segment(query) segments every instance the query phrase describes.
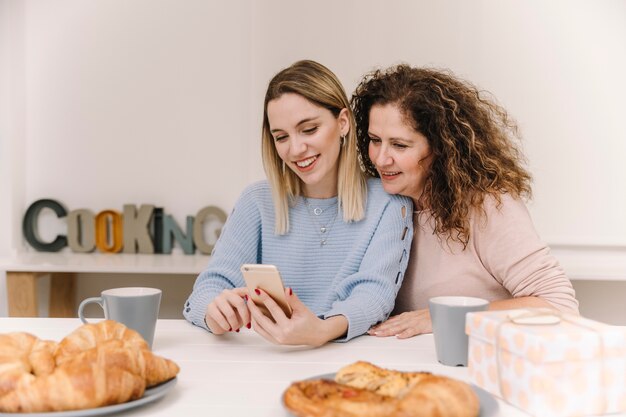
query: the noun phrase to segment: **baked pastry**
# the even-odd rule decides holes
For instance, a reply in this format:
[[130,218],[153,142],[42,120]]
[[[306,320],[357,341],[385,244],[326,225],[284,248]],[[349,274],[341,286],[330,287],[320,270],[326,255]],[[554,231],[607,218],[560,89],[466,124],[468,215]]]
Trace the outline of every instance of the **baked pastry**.
[[140,377],[144,380],[147,389],[148,388],[174,378],[179,371],[179,367],[172,361],[153,354],[151,351],[140,349],[122,340],[111,339],[101,343],[94,348],[90,348],[67,360],[62,363],[58,368],[66,368],[76,366],[76,364],[97,362],[99,367],[114,368],[118,368],[124,370]]
[[26,383],[37,375],[43,375],[52,372],[55,366],[54,355],[57,343],[49,341],[43,341],[28,333],[10,333],[8,334],[0,334],[0,397],[16,388],[20,384]]
[[133,371],[144,377],[148,388],[172,378],[179,372],[179,368],[174,362],[157,356],[151,353],[148,345],[138,332],[128,328],[122,324],[111,320],[105,320],[95,324],[85,324],[67,336],[59,343],[55,356],[57,367],[72,359],[79,354],[99,346],[106,346],[133,350],[138,358],[137,366]]
[[339,383],[351,386],[370,390],[378,394],[394,397],[400,397],[405,394],[408,390],[426,378],[430,378],[432,375],[426,372],[401,372],[384,369],[367,362],[359,361],[342,368],[338,371],[335,377],[335,381]]
[[331,380],[317,379],[294,382],[284,393],[283,400],[286,407],[295,415],[299,417],[346,417],[369,416],[392,416],[398,402],[396,398],[380,395],[365,389],[351,387]]
[[178,375],[179,368],[174,362],[153,354],[139,334],[119,323],[107,320],[95,324],[83,325],[59,343],[41,340],[27,333],[16,333],[0,335],[0,412],[42,412],[74,410],[97,407],[129,401],[141,397],[146,388],[166,381]]
[[107,346],[94,348],[82,353],[65,364],[58,367],[50,374],[34,378],[0,398],[0,411],[12,413],[23,412],[27,413],[74,410],[97,407],[124,402],[139,398],[143,395],[146,385],[143,377],[127,370],[133,367],[136,360],[132,351],[127,349],[112,349]]
[[131,346],[141,350],[149,350],[149,346],[139,333],[118,322],[111,320],[105,320],[94,324],[85,324],[78,328],[63,339],[61,341],[55,354],[56,364],[61,364],[65,361],[84,351],[95,347],[104,342],[111,340],[122,340],[127,346]]
[[38,376],[52,373],[56,366],[55,356],[58,348],[58,343],[53,341],[43,340],[37,339],[29,355],[28,359],[32,368],[33,374]]
[[392,416],[401,417],[477,417],[479,410],[479,402],[475,393],[466,383],[446,377],[423,372],[414,372],[408,373],[383,369],[366,362],[357,362],[341,369],[336,373],[335,381],[325,380],[306,380],[293,383],[285,392],[283,398],[286,407],[298,417],[373,417]]

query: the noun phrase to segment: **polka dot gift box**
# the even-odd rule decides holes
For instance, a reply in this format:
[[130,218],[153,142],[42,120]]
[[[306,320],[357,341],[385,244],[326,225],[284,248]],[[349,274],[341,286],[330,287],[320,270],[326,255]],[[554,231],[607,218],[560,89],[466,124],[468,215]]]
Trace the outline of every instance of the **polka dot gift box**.
[[534,416],[548,417],[596,415],[626,411],[626,329],[597,322],[577,316],[544,309],[517,310],[468,313],[466,323],[466,332],[469,336],[468,366],[471,381],[481,387]]

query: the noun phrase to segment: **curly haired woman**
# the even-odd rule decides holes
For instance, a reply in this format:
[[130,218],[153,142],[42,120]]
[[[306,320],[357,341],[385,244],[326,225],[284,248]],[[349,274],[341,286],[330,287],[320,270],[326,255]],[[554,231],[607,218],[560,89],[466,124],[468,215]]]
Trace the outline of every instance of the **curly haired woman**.
[[531,176],[523,167],[523,156],[516,145],[517,127],[505,110],[486,97],[473,85],[457,78],[449,72],[399,65],[385,70],[378,70],[366,75],[357,88],[352,100],[357,126],[358,143],[361,161],[368,173],[381,178],[385,191],[410,197],[414,203],[414,237],[408,267],[392,317],[368,331],[372,335],[404,338],[433,331],[427,305],[430,297],[445,295],[464,295],[490,300],[490,309],[505,309],[525,307],[546,307],[578,313],[578,305],[571,283],[545,243],[538,236],[523,200],[531,196]]

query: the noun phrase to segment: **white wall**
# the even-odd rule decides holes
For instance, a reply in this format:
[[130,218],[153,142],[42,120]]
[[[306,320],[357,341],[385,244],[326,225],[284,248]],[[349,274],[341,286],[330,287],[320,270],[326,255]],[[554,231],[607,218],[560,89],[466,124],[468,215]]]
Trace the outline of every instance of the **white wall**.
[[253,102],[261,103],[267,79],[279,68],[301,58],[311,57],[329,65],[343,80],[348,91],[352,91],[363,73],[375,66],[385,66],[402,61],[413,64],[449,68],[494,94],[520,123],[531,168],[535,176],[535,199],[531,207],[537,227],[548,242],[558,244],[626,246],[626,216],[622,215],[626,202],[626,169],[621,159],[626,153],[626,124],[622,123],[622,98],[626,90],[626,48],[626,2],[620,1],[461,1],[447,0],[435,2],[394,0],[386,2],[372,1],[333,2],[331,7],[305,8],[301,2],[257,2],[252,14],[258,20],[251,48],[256,75],[252,80]]
[[[24,183],[26,159],[25,148],[25,86],[24,3],[12,1],[0,1],[0,255],[10,255],[21,242],[21,220],[24,197]],[[7,316],[5,272],[0,270],[0,316]]]
[[[264,88],[273,74],[298,59],[311,58],[328,65],[342,80],[350,93],[366,70],[399,62],[449,68],[493,93],[520,123],[531,170],[535,177],[535,198],[530,207],[538,229],[548,243],[626,248],[625,192],[626,170],[620,163],[626,152],[626,125],[619,123],[626,93],[626,2],[619,0],[488,1],[320,0],[315,2],[270,0],[259,1],[92,0],[0,1],[0,255],[28,249],[20,235],[21,216],[31,201],[52,196],[70,208],[119,209],[126,203],[161,205],[179,220],[210,203],[229,211],[245,184],[263,178],[259,139]],[[79,282],[79,295],[96,293],[102,285],[89,278]],[[601,302],[601,294],[594,296],[594,286],[583,287],[588,305]],[[53,236],[60,224],[43,231]],[[177,291],[187,293],[190,282]],[[0,302],[1,316],[6,302]]]
[[27,203],[45,196],[54,197],[72,208],[87,207],[97,210],[108,208],[119,209],[127,202],[160,204],[181,220],[209,203],[229,208],[247,182],[245,164],[236,164],[236,160],[248,160],[248,71],[249,63],[246,2],[102,1],[81,1],[28,2],[26,17],[27,107],[26,121],[27,131],[26,151],[28,163],[25,198]]

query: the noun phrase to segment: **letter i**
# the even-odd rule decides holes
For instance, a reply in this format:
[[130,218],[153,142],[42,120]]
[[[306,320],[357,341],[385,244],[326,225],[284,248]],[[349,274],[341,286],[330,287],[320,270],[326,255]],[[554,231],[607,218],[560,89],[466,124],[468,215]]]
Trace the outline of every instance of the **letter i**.
[[153,216],[153,237],[154,247],[155,253],[159,254],[163,254],[163,208],[158,207],[154,209]]

